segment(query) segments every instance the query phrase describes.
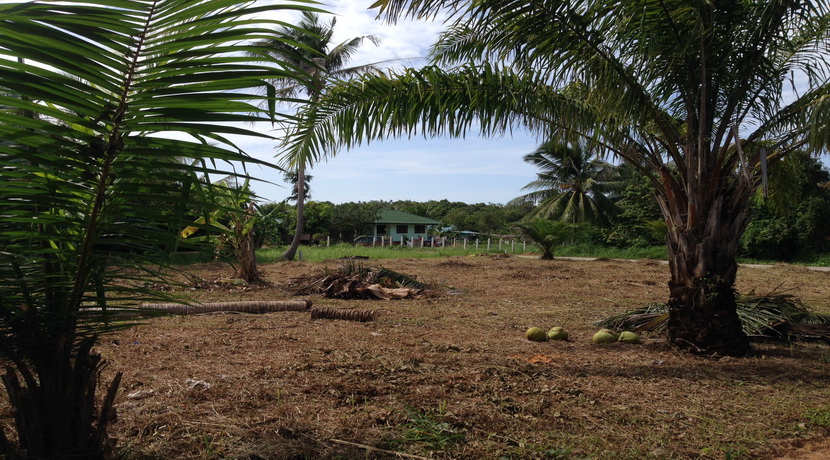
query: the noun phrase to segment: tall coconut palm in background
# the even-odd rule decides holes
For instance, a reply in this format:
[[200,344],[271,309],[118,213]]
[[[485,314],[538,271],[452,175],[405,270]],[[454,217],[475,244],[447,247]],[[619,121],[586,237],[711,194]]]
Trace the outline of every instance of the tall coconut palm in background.
[[232,122],[277,122],[276,99],[255,95],[266,81],[299,72],[291,66],[296,59],[252,65],[243,52],[264,53],[250,43],[263,39],[284,40],[273,35],[275,21],[250,19],[279,10],[302,8],[302,4],[283,2],[254,8],[249,1],[189,1],[117,2],[117,9],[110,0],[0,3],[0,300],[0,356],[6,368],[2,379],[14,416],[15,434],[0,430],[0,455],[4,458],[68,458],[93,459],[113,457],[113,446],[106,434],[121,373],[106,388],[101,408],[96,394],[104,361],[92,348],[99,335],[127,325],[111,322],[110,309],[137,306],[141,300],[165,298],[164,294],[150,288],[150,282],[165,282],[164,273],[153,268],[165,265],[180,243],[178,232],[188,222],[187,207],[211,204],[194,193],[191,185],[202,175],[235,173],[230,161],[254,161],[228,140],[228,135],[263,135],[234,126]]
[[535,166],[541,170],[537,175],[537,179],[522,188],[533,191],[515,199],[510,203],[515,204],[530,201],[538,205],[528,217],[553,219],[571,223],[589,222],[601,226],[607,225],[612,217],[619,212],[618,208],[609,196],[619,183],[614,182],[615,171],[613,165],[595,157],[589,150],[579,145],[573,147],[559,142],[551,141],[543,144],[535,151],[524,156],[524,161]]
[[[260,41],[257,45],[268,48],[270,55],[280,59],[291,59],[296,67],[304,73],[296,78],[288,77],[277,79],[272,82],[280,89],[279,94],[286,97],[297,97],[305,95],[309,101],[313,102],[319,99],[330,85],[338,80],[377,70],[374,64],[347,67],[348,62],[366,40],[379,45],[378,39],[371,35],[355,37],[335,45],[332,40],[337,19],[333,18],[328,22],[323,22],[319,14],[312,12],[304,12],[297,27],[283,26],[278,31],[279,39]],[[291,243],[282,256],[286,260],[294,260],[304,233],[304,214],[305,194],[302,186],[307,185],[306,168],[311,164],[301,163],[294,165],[293,173],[297,179],[292,179],[295,189],[292,193],[292,197],[296,195],[297,218],[295,232]]]
[[304,114],[306,121],[292,142],[295,163],[318,159],[336,145],[350,146],[374,138],[417,134],[462,136],[474,128],[486,135],[502,134],[520,125],[554,141],[590,143],[635,165],[653,186],[666,223],[671,280],[669,284],[669,338],[675,346],[698,353],[744,354],[750,347],[737,315],[734,291],[738,242],[748,222],[749,201],[761,179],[767,158],[785,156],[799,147],[825,148],[830,142],[830,83],[830,4],[811,0],[727,0],[712,2],[633,0],[542,0],[531,2],[515,0],[378,0],[374,5],[390,22],[405,16],[429,18],[443,12],[451,17],[449,28],[434,48],[433,62],[442,65],[344,83]]

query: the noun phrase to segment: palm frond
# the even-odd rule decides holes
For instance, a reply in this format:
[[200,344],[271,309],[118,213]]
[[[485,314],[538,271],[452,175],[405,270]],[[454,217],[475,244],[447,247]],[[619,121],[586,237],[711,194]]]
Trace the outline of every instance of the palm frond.
[[[155,2],[69,1],[61,2],[42,1],[0,4],[0,263],[0,357],[15,365],[9,379],[21,374],[31,406],[17,409],[41,411],[26,420],[18,419],[20,447],[30,458],[53,458],[71,454],[93,459],[105,442],[106,417],[81,419],[77,407],[94,407],[94,392],[65,385],[72,380],[95,387],[101,368],[71,364],[101,358],[90,351],[98,335],[131,324],[112,321],[111,311],[135,306],[143,300],[162,300],[167,296],[145,284],[147,278],[163,282],[169,274],[163,268],[172,252],[183,246],[176,233],[190,220],[191,205],[207,202],[190,187],[199,177],[213,174],[245,176],[232,162],[261,163],[240,150],[232,138],[241,135],[271,137],[241,125],[259,122],[292,121],[276,111],[275,89],[267,81],[299,73],[292,60],[276,57],[257,65],[244,57],[244,52],[266,53],[253,42],[274,38],[274,21],[253,18],[275,10],[306,8],[302,2],[257,6],[241,0],[205,1],[160,0]],[[8,391],[23,391],[21,385],[11,385]],[[264,85],[267,95],[257,95]]]
[[[802,303],[797,297],[788,294],[750,295],[737,297],[738,315],[742,323],[743,331],[751,338],[758,340],[822,340],[830,343],[830,315],[816,313]],[[617,330],[646,331],[660,331],[666,329],[669,311],[668,304],[651,304],[604,319],[596,323],[599,326]]]

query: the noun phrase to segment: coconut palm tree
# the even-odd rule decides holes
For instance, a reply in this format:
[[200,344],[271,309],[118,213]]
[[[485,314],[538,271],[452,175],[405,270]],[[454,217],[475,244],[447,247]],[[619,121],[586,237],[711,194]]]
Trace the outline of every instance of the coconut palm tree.
[[554,219],[572,223],[590,222],[602,226],[607,225],[612,217],[620,211],[608,194],[620,186],[614,180],[615,170],[611,164],[597,158],[587,149],[580,146],[573,147],[553,141],[543,143],[536,151],[524,156],[524,161],[534,165],[542,171],[537,174],[537,179],[522,188],[533,191],[512,200],[510,204],[520,204],[524,202],[531,202],[538,205],[527,217],[527,219],[538,218]]
[[[334,17],[328,22],[323,22],[321,16],[315,12],[308,11],[302,13],[302,18],[297,26],[282,26],[277,32],[280,38],[260,41],[258,45],[266,48],[271,56],[282,59],[294,59],[293,64],[303,72],[299,78],[285,77],[272,81],[279,89],[279,94],[286,97],[299,97],[303,95],[310,101],[314,103],[326,90],[335,81],[378,70],[375,64],[347,67],[348,62],[366,40],[378,45],[379,41],[375,36],[369,35],[351,38],[338,44],[332,42],[336,21]],[[301,242],[304,231],[304,209],[306,194],[300,185],[307,185],[306,169],[310,164],[303,163],[295,165],[292,181],[295,188],[291,197],[296,197],[297,215],[295,233],[291,243],[281,257],[287,260],[293,260]]]
[[830,43],[830,4],[808,0],[729,0],[710,2],[631,0],[542,0],[531,2],[515,0],[378,0],[373,6],[390,22],[402,17],[430,18],[442,12],[450,17],[450,27],[433,49],[434,66],[342,84],[304,114],[305,120],[291,143],[295,163],[316,160],[338,146],[348,146],[385,136],[440,135],[462,136],[474,129],[485,135],[498,135],[520,125],[554,141],[589,142],[637,166],[653,187],[668,228],[667,242],[671,275],[669,337],[675,346],[698,353],[744,354],[750,347],[736,312],[734,289],[738,241],[748,222],[749,199],[761,181],[766,160],[809,146],[818,150],[830,145],[830,125],[824,122],[830,110],[830,55],[825,51]]
[[[298,173],[295,172],[288,171],[284,173],[284,180],[290,184],[291,184],[291,193],[287,199],[287,201],[292,201],[297,202],[299,198],[300,193],[297,192],[300,188],[298,182]],[[305,183],[302,189],[302,194],[304,199],[310,199],[311,193],[310,183],[313,178],[310,174],[304,174],[304,181]]]
[[104,398],[96,397],[104,361],[93,348],[99,335],[126,325],[111,322],[111,309],[135,307],[143,300],[165,298],[164,294],[149,289],[147,281],[164,281],[163,272],[155,270],[180,243],[178,231],[186,221],[188,204],[205,204],[190,186],[202,174],[233,174],[233,165],[224,161],[253,161],[226,138],[230,135],[259,135],[229,122],[277,122],[274,111],[261,108],[255,92],[266,81],[297,72],[289,59],[256,66],[241,58],[243,50],[257,51],[251,42],[272,36],[275,21],[251,19],[277,10],[300,8],[282,3],[254,7],[247,1],[191,1],[118,2],[117,9],[110,0],[69,0],[0,4],[0,186],[0,356],[6,368],[2,378],[14,416],[15,436],[0,429],[0,455],[4,458],[113,458],[112,443],[106,435],[121,374],[104,387]]

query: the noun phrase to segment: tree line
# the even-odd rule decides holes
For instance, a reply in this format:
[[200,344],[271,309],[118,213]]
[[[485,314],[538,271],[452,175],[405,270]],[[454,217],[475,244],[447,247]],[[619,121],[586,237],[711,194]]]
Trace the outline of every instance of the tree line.
[[[555,162],[563,166],[553,179],[549,162],[538,161],[542,148],[525,156],[527,161],[542,166],[538,177],[525,188],[535,190],[506,204],[488,203],[473,204],[446,200],[413,201],[409,200],[351,202],[336,204],[326,201],[308,201],[305,205],[305,226],[309,240],[351,243],[359,236],[369,234],[377,212],[382,209],[402,211],[442,222],[433,231],[435,235],[453,236],[454,232],[469,231],[487,235],[504,235],[521,233],[518,224],[540,218],[574,224],[567,241],[619,248],[659,246],[665,244],[667,228],[648,180],[628,165],[611,165],[578,153],[586,161],[569,163],[567,155]],[[802,152],[770,163],[767,190],[759,189],[751,201],[751,219],[740,241],[740,255],[747,258],[788,262],[807,261],[830,250],[830,172],[815,158]],[[258,247],[288,245],[293,237],[296,208],[289,199],[262,204],[257,209],[256,240]],[[306,196],[312,196],[307,184]]]

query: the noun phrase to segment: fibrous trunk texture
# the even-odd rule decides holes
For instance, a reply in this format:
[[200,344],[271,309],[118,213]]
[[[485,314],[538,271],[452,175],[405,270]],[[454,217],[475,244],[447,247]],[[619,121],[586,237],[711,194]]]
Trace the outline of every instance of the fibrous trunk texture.
[[348,320],[362,322],[367,322],[372,321],[376,318],[376,314],[374,310],[337,309],[321,307],[316,307],[311,309],[311,315],[312,319],[331,319]]
[[238,234],[242,235],[237,248],[237,257],[239,265],[239,277],[248,283],[258,283],[262,282],[261,274],[258,271],[256,259],[254,233],[255,229],[251,228],[246,234],[243,230],[246,222],[255,218],[254,212],[255,208],[253,203],[250,203],[246,212],[245,217],[235,224],[239,227],[237,230]]
[[14,410],[14,421],[18,438],[15,444],[4,433],[0,433],[0,448],[3,458],[20,458],[43,459],[72,458],[96,460],[114,458],[114,444],[107,434],[108,424],[115,420],[114,402],[122,374],[118,372],[108,387],[100,408],[96,403],[96,393],[104,363],[99,354],[91,352],[94,339],[87,339],[79,345],[71,358],[65,360],[56,356],[64,354],[59,351],[30,366],[8,366],[2,378],[11,406]]
[[294,260],[301,242],[304,230],[304,213],[305,191],[305,170],[304,166],[300,166],[297,171],[297,216],[295,232],[294,236],[290,245],[283,254],[282,258],[286,260]]
[[677,219],[669,221],[669,231],[667,237],[670,268],[671,272],[668,328],[670,341],[678,347],[695,353],[741,355],[749,352],[750,346],[737,313],[736,295],[734,288],[738,265],[736,260],[739,240],[747,221],[746,193],[736,196],[724,192],[699,208],[694,205],[685,206],[689,213],[684,216],[682,225],[677,225]]
[[221,302],[207,303],[196,305],[189,305],[174,303],[144,303],[141,307],[145,309],[162,311],[167,314],[172,314],[185,315],[202,313],[223,312],[265,313],[287,311],[303,311],[309,309],[313,303],[309,300],[291,300],[287,301],[255,301]]

